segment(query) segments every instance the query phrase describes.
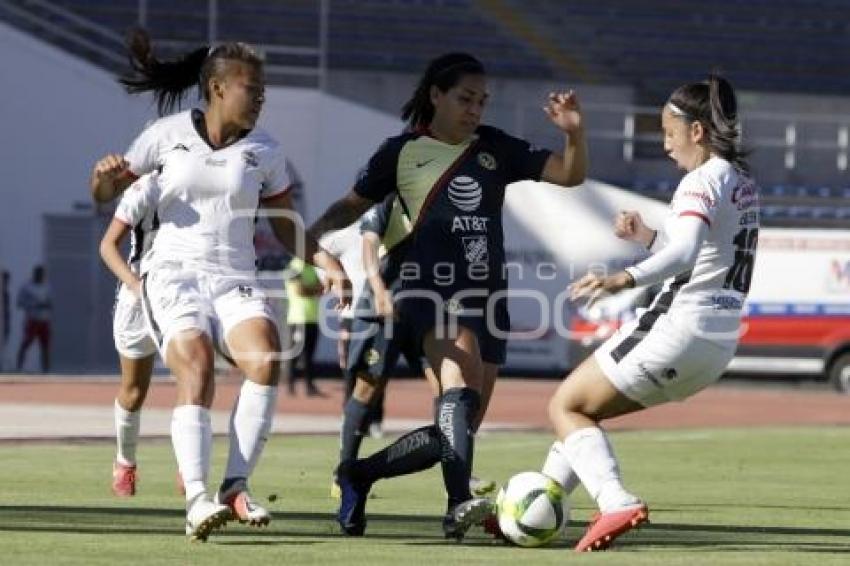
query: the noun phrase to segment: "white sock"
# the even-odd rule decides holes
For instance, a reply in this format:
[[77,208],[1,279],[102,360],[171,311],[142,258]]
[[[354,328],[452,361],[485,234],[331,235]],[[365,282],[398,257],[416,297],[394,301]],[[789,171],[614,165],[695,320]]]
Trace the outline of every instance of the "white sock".
[[566,458],[588,492],[596,501],[602,513],[640,503],[639,499],[625,490],[622,484],[619,467],[610,444],[604,432],[599,427],[590,427],[575,431],[566,437],[563,443]]
[[193,405],[185,405],[174,408],[171,426],[172,442],[180,473],[184,483],[187,501],[191,501],[200,494],[206,492],[206,483],[210,465],[212,442],[212,431],[209,410],[201,406]]
[[580,482],[564,452],[564,446],[562,442],[555,441],[552,445],[542,468],[541,472],[561,485],[567,496],[573,492]]
[[248,478],[253,471],[262,452],[271,428],[276,405],[278,387],[261,385],[245,379],[231,414],[229,435],[230,443],[228,459],[224,478]]
[[116,398],[114,405],[114,418],[116,431],[117,447],[116,461],[120,464],[127,466],[133,466],[136,462],[136,450],[140,427],[140,419],[141,411],[137,411],[131,412],[123,409]]

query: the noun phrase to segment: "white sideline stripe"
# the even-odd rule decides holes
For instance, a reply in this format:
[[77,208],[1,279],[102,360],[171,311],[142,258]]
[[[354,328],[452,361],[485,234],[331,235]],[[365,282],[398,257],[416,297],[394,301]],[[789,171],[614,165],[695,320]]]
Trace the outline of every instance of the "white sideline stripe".
[[824,360],[815,358],[791,358],[769,357],[742,357],[735,356],[728,367],[728,371],[742,371],[758,373],[782,373],[805,374],[818,374],[824,372]]
[[[32,404],[12,404],[0,403],[0,439],[38,439],[79,437],[86,438],[113,438],[115,433],[112,406],[90,405],[79,406]],[[325,415],[291,415],[278,413],[275,417],[272,433],[330,433],[337,434],[340,428],[340,417]],[[143,409],[141,420],[141,437],[169,436],[172,409]],[[388,434],[402,433],[431,423],[422,419],[391,419],[384,420],[384,432]],[[230,411],[211,411],[213,434],[227,434]],[[495,422],[487,424],[482,428],[499,430],[512,429],[520,430],[530,428],[522,425]]]

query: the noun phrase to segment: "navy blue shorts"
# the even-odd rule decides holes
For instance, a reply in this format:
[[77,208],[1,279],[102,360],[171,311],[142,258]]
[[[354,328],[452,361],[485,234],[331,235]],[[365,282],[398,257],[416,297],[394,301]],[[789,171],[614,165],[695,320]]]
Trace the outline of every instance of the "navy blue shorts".
[[476,300],[469,300],[467,305],[450,300],[437,304],[429,298],[424,298],[411,296],[403,298],[398,303],[400,316],[410,328],[411,339],[421,347],[425,337],[431,330],[437,329],[438,325],[443,329],[443,336],[452,337],[454,326],[462,326],[472,331],[476,335],[482,361],[489,364],[503,365],[506,359],[507,339],[503,336],[510,330],[510,319],[505,298],[500,299],[492,310],[492,316],[488,319],[486,303]]

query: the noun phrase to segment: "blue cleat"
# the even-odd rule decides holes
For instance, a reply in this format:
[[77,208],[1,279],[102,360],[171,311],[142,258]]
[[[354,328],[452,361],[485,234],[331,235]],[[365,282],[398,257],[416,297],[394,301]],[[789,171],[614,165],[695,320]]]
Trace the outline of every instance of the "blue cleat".
[[337,479],[341,491],[340,504],[337,515],[337,520],[343,533],[348,536],[361,536],[365,533],[366,523],[365,511],[371,484],[353,481],[349,474],[340,474]]

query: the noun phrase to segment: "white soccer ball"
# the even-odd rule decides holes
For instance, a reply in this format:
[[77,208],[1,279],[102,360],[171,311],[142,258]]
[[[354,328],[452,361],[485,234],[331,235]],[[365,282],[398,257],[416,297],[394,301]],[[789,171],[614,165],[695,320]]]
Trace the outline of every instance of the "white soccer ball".
[[547,544],[560,537],[568,521],[569,513],[569,504],[562,488],[557,482],[539,472],[522,472],[512,477],[501,489],[497,497],[498,518],[501,531],[510,542],[523,547],[535,547]]

